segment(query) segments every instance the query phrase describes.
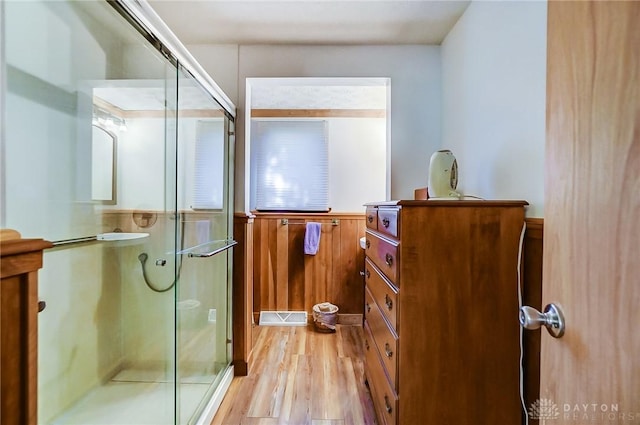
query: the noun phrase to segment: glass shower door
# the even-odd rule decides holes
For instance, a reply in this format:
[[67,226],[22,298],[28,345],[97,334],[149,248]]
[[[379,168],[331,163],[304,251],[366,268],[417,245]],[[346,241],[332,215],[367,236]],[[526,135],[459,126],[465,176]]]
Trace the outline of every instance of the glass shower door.
[[5,54],[4,133],[0,226],[17,230],[26,238],[43,238],[56,244],[44,253],[44,266],[39,273],[39,297],[47,304],[38,321],[38,423],[45,425],[160,425],[200,423],[214,412],[215,397],[231,376],[230,288],[232,275],[232,146],[229,135],[233,120],[195,79],[178,65],[176,56],[161,52],[118,1],[3,1],[2,42]]
[[[5,212],[2,226],[18,230],[26,238],[44,238],[57,244],[44,254],[44,266],[39,273],[39,296],[47,305],[38,318],[38,419],[39,424],[167,425],[176,423],[176,276],[180,266],[177,244],[181,237],[176,203],[177,119],[177,69],[106,1],[4,1],[3,43],[6,54],[6,78],[3,179],[5,188],[1,201]],[[108,180],[97,194],[92,181],[99,175]],[[123,236],[134,233],[144,237],[129,240]],[[102,134],[100,141],[93,140],[93,134]]]
[[208,413],[213,394],[219,386],[231,363],[230,297],[232,246],[232,194],[229,190],[229,177],[231,173],[228,129],[230,120],[217,102],[184,70],[180,70],[178,94],[178,189],[177,194],[179,214],[184,231],[181,254],[182,269],[176,293],[177,336],[176,340],[177,368],[177,403],[179,424],[192,424]]

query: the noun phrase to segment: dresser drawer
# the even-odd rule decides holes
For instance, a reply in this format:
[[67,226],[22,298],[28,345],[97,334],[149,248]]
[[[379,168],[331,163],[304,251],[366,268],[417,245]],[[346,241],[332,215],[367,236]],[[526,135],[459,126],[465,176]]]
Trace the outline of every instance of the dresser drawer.
[[397,391],[398,387],[397,373],[398,339],[394,332],[385,321],[369,290],[365,289],[365,318],[373,337],[378,352],[386,371],[392,387]]
[[389,208],[379,207],[377,216],[378,220],[377,230],[383,233],[391,236],[397,238],[399,234],[398,232],[399,228],[399,220],[400,220],[398,208]]
[[372,229],[377,230],[378,226],[378,212],[377,208],[373,207],[367,207],[366,210],[366,227]]
[[390,283],[386,279],[372,262],[367,258],[365,262],[365,274],[366,284],[379,308],[382,313],[393,329],[397,332],[397,320],[398,314],[397,310],[398,302],[398,293],[396,288]]
[[366,254],[391,282],[398,286],[397,266],[398,262],[398,243],[382,238],[372,232],[366,231]]
[[368,381],[373,403],[375,407],[379,420],[382,421],[381,425],[397,425],[398,398],[395,391],[391,387],[389,383],[374,343],[371,331],[366,321],[364,326],[365,330],[365,371]]

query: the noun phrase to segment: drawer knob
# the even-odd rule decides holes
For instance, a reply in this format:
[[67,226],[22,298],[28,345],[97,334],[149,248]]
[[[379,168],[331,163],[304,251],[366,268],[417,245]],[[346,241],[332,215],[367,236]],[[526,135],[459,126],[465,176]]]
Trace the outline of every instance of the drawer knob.
[[389,399],[387,395],[384,396],[385,405],[385,409],[388,414],[391,414],[392,412],[392,408],[389,402]]
[[38,301],[38,311],[39,313],[43,311],[46,307],[46,302],[42,300]]
[[391,358],[393,354],[393,351],[392,351],[390,346],[389,343],[385,343],[385,353],[388,358]]
[[370,242],[367,238],[366,243],[366,248],[369,249],[370,247]]
[[371,348],[370,347],[367,339],[365,339],[364,342],[365,347],[367,351]]
[[392,266],[393,262],[393,256],[391,254],[387,253],[385,257],[385,262],[388,266]]
[[367,312],[370,312],[371,311],[371,307],[369,303],[366,303],[365,306]]
[[368,215],[367,219],[369,223],[372,223],[374,219],[373,215]]
[[383,218],[382,222],[384,227],[387,228],[388,228],[390,224],[390,220],[386,217],[384,218]]
[[391,298],[387,295],[389,294],[385,294],[385,303],[389,311],[390,310],[391,310],[393,306],[393,302]]
[[367,279],[371,278],[370,277],[370,271],[367,269],[365,273]]

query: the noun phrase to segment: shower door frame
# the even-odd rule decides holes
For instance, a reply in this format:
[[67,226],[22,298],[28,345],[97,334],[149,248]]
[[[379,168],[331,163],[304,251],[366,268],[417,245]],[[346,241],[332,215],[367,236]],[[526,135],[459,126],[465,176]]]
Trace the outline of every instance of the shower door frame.
[[[224,142],[226,159],[225,164],[227,183],[225,190],[226,195],[223,200],[227,209],[227,239],[233,240],[234,177],[235,129],[236,108],[232,102],[154,11],[145,1],[121,0],[106,1],[115,9],[176,67],[176,76],[178,82],[181,70],[186,71],[221,108],[225,116]],[[204,425],[210,423],[230,385],[234,374],[233,358],[232,293],[233,265],[233,248],[227,254],[227,296],[226,333],[227,367],[221,372],[222,378],[214,380],[218,383],[195,424]],[[179,424],[180,389],[178,361],[178,349],[177,344],[174,350],[175,367],[174,371],[175,423]],[[180,247],[179,237],[182,230],[178,225],[180,215],[176,187],[174,200],[175,226],[175,246]],[[175,290],[175,328],[178,333],[178,294]],[[176,107],[175,125],[176,129],[175,139],[177,156],[179,111]],[[179,260],[175,257],[175,275],[177,279]],[[167,181],[172,177],[177,181],[177,174],[172,176],[166,175]],[[175,95],[179,95],[179,82]]]

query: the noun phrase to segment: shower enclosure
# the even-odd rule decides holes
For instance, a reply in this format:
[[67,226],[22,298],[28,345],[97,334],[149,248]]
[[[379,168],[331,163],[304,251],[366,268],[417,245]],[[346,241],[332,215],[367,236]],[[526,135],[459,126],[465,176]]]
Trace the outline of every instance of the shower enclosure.
[[16,229],[26,238],[45,238],[55,245],[44,253],[44,266],[39,273],[39,296],[47,305],[38,318],[38,424],[208,424],[232,376],[230,289],[233,246],[232,236],[232,183],[234,107],[144,3],[93,1],[4,1],[2,21],[3,133],[1,227]]

